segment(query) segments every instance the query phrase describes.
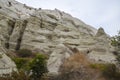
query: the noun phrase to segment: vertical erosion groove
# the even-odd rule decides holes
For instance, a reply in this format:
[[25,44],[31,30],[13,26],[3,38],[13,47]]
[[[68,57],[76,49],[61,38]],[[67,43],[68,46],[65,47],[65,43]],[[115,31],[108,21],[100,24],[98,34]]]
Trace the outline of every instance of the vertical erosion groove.
[[8,35],[5,45],[6,48],[9,49],[9,43],[10,37],[12,34],[14,29],[15,23],[15,21],[10,21],[12,20],[8,21],[8,26],[9,24],[8,31]]
[[40,24],[40,28],[43,28],[43,22],[42,15],[40,14],[38,15],[42,18],[40,18],[41,23]]
[[28,22],[27,20],[24,20],[22,24],[23,25],[19,27],[21,27],[21,29],[19,33],[20,36],[19,37],[17,40],[16,50],[19,50],[20,48],[20,47],[24,33],[25,30]]

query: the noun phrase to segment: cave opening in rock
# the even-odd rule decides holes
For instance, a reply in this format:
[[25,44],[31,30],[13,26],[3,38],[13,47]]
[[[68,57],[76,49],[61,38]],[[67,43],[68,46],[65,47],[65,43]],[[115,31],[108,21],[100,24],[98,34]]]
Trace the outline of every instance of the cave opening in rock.
[[8,1],[9,7],[13,5],[11,4],[13,3],[9,2]]

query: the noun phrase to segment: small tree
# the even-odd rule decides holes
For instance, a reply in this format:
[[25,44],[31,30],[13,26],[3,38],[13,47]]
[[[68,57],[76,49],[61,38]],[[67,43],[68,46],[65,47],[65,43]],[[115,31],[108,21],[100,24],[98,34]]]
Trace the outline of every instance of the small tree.
[[111,41],[113,42],[111,44],[116,47],[116,49],[120,51],[120,32],[119,30],[118,35],[114,36]]
[[117,35],[112,38],[112,42],[111,43],[115,48],[116,49],[115,53],[117,53],[117,57],[116,60],[117,58],[119,65],[120,63],[120,30]]
[[35,80],[36,80],[40,79],[43,75],[43,74],[47,72],[47,67],[46,62],[47,64],[46,60],[46,56],[41,54],[38,55],[31,61],[29,67],[30,65],[30,70],[32,73],[31,77]]

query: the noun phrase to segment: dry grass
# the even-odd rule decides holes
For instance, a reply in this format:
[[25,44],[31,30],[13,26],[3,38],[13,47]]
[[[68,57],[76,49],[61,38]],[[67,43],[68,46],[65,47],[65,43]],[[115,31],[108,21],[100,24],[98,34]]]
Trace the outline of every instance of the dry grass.
[[80,52],[76,53],[64,61],[63,65],[62,65],[60,70],[61,74],[61,75],[58,76],[63,78],[61,79],[58,80],[105,80],[104,77],[101,76],[101,74],[100,70],[91,68],[90,65],[91,63],[87,56],[82,53],[78,53]]
[[80,53],[75,53],[75,54],[70,57],[71,58],[66,59],[63,65],[62,66],[65,70],[70,69],[68,70],[72,69],[76,69],[82,66],[87,67],[90,63],[86,56],[84,54]]

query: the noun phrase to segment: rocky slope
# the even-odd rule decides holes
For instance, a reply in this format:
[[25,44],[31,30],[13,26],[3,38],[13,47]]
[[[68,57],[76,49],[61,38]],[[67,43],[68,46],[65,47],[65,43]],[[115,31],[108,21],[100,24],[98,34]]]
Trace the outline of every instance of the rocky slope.
[[110,44],[110,39],[108,35],[106,34],[102,28],[98,29],[98,30],[88,25],[76,18],[75,18],[68,14],[64,12],[62,12],[56,9],[54,10],[48,10],[38,9],[32,8],[13,0],[0,0],[0,35],[1,47],[2,47],[9,50],[17,50],[25,48],[29,49],[33,50],[32,51],[45,53],[50,55],[50,57],[48,61],[48,68],[50,72],[54,72],[57,73],[61,64],[63,60],[67,58],[74,53],[74,49],[76,49],[80,51],[81,52],[88,54],[89,58],[95,60],[95,61],[106,62],[115,62],[115,57],[112,53],[113,50]]

